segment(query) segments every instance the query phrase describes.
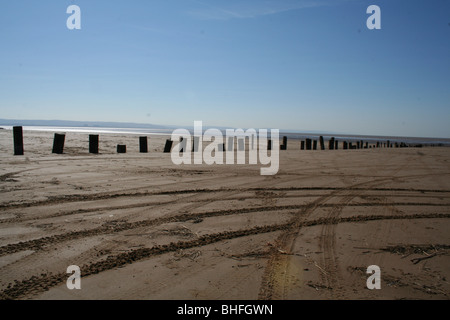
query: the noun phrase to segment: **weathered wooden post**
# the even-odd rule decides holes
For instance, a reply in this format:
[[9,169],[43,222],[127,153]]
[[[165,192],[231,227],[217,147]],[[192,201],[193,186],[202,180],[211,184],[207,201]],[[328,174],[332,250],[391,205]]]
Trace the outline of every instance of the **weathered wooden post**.
[[268,139],[267,150],[271,150],[272,148],[272,140],[270,139]]
[[63,154],[64,145],[65,139],[65,134],[61,134],[55,133],[54,135],[54,139],[52,153],[61,154]]
[[306,150],[311,150],[311,144],[312,140],[309,138],[307,138],[306,141]]
[[166,153],[170,153],[171,151],[172,146],[173,142],[172,140],[166,139],[166,141],[164,149],[164,151],[162,152]]
[[283,136],[283,142],[281,146],[280,144],[280,150],[287,150],[287,136]]
[[320,136],[319,140],[320,138],[320,144],[321,150],[325,150],[325,147],[324,140],[323,136]]
[[335,145],[334,140],[335,138],[333,137],[331,137],[329,141],[329,150],[334,150],[334,143]]
[[338,140],[335,140],[335,144],[334,149],[337,150],[338,150]]
[[313,140],[313,150],[317,150],[317,140]]
[[343,149],[346,150],[348,149],[348,145],[347,141],[343,141]]
[[91,135],[93,134],[89,135],[89,153],[98,154],[99,152],[99,135]]
[[124,145],[118,144],[117,147],[117,153],[126,153],[126,145]]
[[14,155],[24,155],[23,136],[23,130],[22,126],[14,126],[13,129],[13,133],[14,151]]
[[200,137],[196,136],[193,137],[192,146],[192,152],[197,152],[199,151],[199,147]]
[[148,143],[147,138],[146,136],[142,136],[140,137],[139,138],[140,152],[143,153],[147,153],[148,151]]
[[180,147],[180,152],[183,153],[186,149],[186,139],[185,141],[184,137],[180,137],[179,139]]
[[300,149],[303,150],[305,149],[305,141],[301,141],[301,145]]

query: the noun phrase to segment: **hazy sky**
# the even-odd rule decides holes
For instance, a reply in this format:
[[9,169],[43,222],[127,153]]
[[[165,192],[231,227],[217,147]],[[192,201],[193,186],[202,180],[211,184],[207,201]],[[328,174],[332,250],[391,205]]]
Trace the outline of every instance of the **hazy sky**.
[[[117,0],[110,1],[95,0],[5,0],[0,3],[0,118],[21,119],[116,121],[192,126],[195,119],[209,126],[270,128],[362,134],[441,137],[450,137],[450,0],[372,0],[368,1],[348,0]],[[66,25],[68,5],[77,4],[81,10],[81,30],[69,30]],[[369,30],[366,26],[368,6],[373,4],[381,7],[381,30]]]

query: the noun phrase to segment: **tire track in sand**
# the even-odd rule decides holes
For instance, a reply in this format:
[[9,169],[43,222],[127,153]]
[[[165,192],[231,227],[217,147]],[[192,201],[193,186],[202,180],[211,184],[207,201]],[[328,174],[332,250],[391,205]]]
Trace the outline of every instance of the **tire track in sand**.
[[[391,180],[391,177],[384,177],[373,180],[357,183],[345,188],[339,188],[313,201],[302,210],[295,215],[291,221],[291,226],[288,230],[278,237],[276,241],[278,248],[283,248],[280,250],[274,250],[268,261],[262,281],[259,297],[260,300],[282,299],[286,296],[286,292],[288,285],[287,271],[290,259],[289,255],[292,251],[294,247],[296,239],[305,220],[310,217],[317,208],[322,206],[324,202],[343,193],[344,198],[335,207],[327,217],[337,221],[341,212],[343,207],[357,195],[352,195],[355,190],[363,190],[367,187],[379,185]],[[334,228],[324,229],[322,236],[324,240],[323,246],[326,248],[327,264],[329,270],[336,277],[337,270],[335,257],[333,236]],[[397,167],[393,171],[399,172],[403,167]],[[288,254],[281,253],[286,251]]]
[[[155,256],[184,249],[188,249],[204,246],[226,240],[266,233],[290,230],[291,226],[290,222],[282,224],[268,225],[233,231],[228,231],[212,234],[205,235],[193,240],[185,241],[181,241],[164,245],[155,246],[151,248],[141,248],[118,254],[109,256],[107,259],[81,266],[81,276],[85,277],[116,268]],[[61,284],[67,280],[68,274],[64,272],[55,274],[50,273],[32,276],[21,281],[17,281],[14,285],[10,284],[6,289],[0,291],[0,299],[19,299],[28,295],[32,295],[44,292],[55,286]],[[392,216],[380,215],[364,215],[341,218],[321,218],[313,220],[304,221],[298,224],[299,227],[307,227],[328,224],[332,224],[392,219],[407,219],[450,218],[450,213],[436,213],[432,214],[415,214],[406,216],[390,215]]]

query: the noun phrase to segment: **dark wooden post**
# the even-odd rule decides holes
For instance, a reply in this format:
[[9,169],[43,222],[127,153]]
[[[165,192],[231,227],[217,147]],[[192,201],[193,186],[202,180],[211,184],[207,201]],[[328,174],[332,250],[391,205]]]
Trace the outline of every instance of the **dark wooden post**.
[[99,135],[89,135],[89,153],[99,154]]
[[54,139],[52,153],[61,154],[63,153],[65,138],[65,134],[61,134],[55,133],[54,135]]
[[170,153],[171,151],[172,146],[173,142],[172,140],[167,139],[165,145],[164,149],[164,153]]
[[308,138],[306,140],[306,150],[311,150],[311,144],[312,140]]
[[23,130],[22,126],[14,126],[13,129],[13,133],[14,151],[14,155],[24,155],[23,136]]
[[200,137],[197,136],[196,138],[194,135],[192,145],[192,152],[197,152],[199,151],[199,147]]
[[348,145],[347,141],[343,141],[343,149],[346,150],[348,149]]
[[334,143],[335,145],[334,141],[335,141],[334,139],[336,138],[332,137],[331,138],[329,141],[329,150],[334,150]]
[[148,151],[148,143],[147,138],[146,136],[142,136],[140,137],[139,138],[140,152],[143,153],[147,153]]
[[283,142],[281,146],[280,144],[280,149],[283,150],[287,150],[287,136],[283,136]]
[[126,145],[119,145],[121,144],[117,145],[117,153],[126,153]]
[[185,142],[183,137],[180,137],[179,139],[180,151],[182,154],[185,150],[186,144],[186,142]]
[[320,138],[320,144],[321,150],[325,150],[325,147],[324,140],[323,136],[320,136],[319,140]]
[[313,150],[317,150],[317,140],[313,140]]
[[301,145],[300,149],[303,150],[305,149],[305,141],[301,141]]
[[267,150],[271,150],[272,148],[272,140],[270,139],[268,139]]

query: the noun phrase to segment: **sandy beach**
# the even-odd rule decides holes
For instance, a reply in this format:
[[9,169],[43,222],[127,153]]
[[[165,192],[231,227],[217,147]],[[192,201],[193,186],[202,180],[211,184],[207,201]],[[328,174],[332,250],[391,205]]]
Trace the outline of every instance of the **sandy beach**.
[[[167,136],[149,135],[149,153],[139,153],[139,136],[130,134],[100,134],[100,153],[96,155],[88,153],[88,133],[70,133],[66,135],[64,154],[52,154],[53,132],[24,131],[24,156],[14,156],[12,131],[0,129],[0,299],[165,299],[218,299],[279,300],[332,299],[450,299],[450,147],[398,148],[376,148],[353,150],[300,150],[300,140],[290,140],[287,150],[280,151],[279,173],[272,176],[260,176],[260,165],[173,165],[169,154],[162,152]],[[81,268],[81,290],[69,290],[66,283],[70,275],[65,271],[71,264]],[[381,289],[368,290],[366,269],[373,264],[380,267]],[[116,153],[116,144],[126,144],[127,154]]]

